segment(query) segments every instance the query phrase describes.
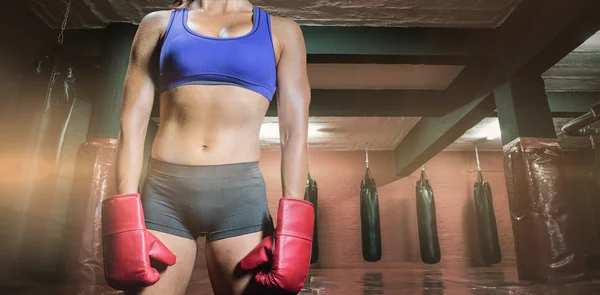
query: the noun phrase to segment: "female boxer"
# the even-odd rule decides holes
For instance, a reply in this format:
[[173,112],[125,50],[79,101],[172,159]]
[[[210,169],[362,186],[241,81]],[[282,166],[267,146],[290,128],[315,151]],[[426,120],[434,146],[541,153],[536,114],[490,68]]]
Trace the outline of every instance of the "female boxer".
[[[206,257],[211,284],[216,295],[267,294],[271,291],[298,293],[303,285],[309,266],[314,215],[312,205],[302,200],[307,176],[307,138],[310,92],[306,68],[306,50],[300,27],[292,20],[271,16],[246,0],[179,0],[176,9],[151,13],[142,20],[133,44],[130,61],[124,86],[117,166],[118,195],[103,202],[103,234],[105,273],[108,282],[117,289],[135,290],[137,294],[184,295],[193,269],[197,250],[196,239],[206,237]],[[260,156],[259,133],[263,119],[276,91],[282,154],[281,163],[282,191],[275,230],[267,206],[265,184],[258,165]],[[156,91],[160,98],[160,125],[153,145],[147,178],[140,196],[137,190],[142,167],[144,139]]]

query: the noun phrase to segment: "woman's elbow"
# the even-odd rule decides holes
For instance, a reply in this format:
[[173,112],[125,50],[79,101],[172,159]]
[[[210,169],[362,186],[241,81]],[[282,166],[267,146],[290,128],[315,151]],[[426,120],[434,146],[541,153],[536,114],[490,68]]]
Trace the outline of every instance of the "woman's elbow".
[[303,148],[307,146],[308,140],[308,132],[306,131],[297,131],[295,132],[288,132],[282,133],[281,140],[281,142],[282,148],[286,148],[291,147],[295,149],[299,148]]

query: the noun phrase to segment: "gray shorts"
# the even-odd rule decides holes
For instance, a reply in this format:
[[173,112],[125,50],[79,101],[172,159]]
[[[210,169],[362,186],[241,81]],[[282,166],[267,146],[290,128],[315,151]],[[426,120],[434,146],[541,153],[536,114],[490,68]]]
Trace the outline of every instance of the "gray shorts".
[[147,229],[154,230],[186,238],[193,239],[206,236],[208,240],[217,240],[257,232],[265,232],[270,235],[273,231],[273,221],[267,206],[265,182],[257,162],[202,166],[190,166],[174,164],[151,159],[148,169],[147,176],[142,193],[142,199],[146,225]]

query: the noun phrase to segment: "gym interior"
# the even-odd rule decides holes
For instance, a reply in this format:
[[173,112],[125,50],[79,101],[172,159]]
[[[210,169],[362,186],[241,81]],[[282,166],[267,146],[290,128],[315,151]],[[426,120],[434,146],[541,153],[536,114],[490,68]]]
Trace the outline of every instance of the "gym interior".
[[[597,125],[600,97],[600,0],[397,1],[393,0],[351,1],[287,1],[259,0],[251,2],[272,14],[288,17],[300,24],[306,42],[311,95],[309,126],[309,172],[306,197],[317,209],[310,273],[301,294],[375,295],[384,294],[600,294],[600,133]],[[106,284],[103,272],[100,203],[114,191],[114,167],[122,90],[133,39],[142,16],[154,10],[167,9],[170,1],[46,0],[10,0],[0,2],[0,114],[0,294],[120,294]],[[266,180],[269,208],[274,216],[281,193],[281,157],[276,100],[272,101],[261,130],[261,170]],[[201,242],[188,294],[212,294]],[[152,141],[158,129],[158,104],[149,123],[144,158],[149,158]]]

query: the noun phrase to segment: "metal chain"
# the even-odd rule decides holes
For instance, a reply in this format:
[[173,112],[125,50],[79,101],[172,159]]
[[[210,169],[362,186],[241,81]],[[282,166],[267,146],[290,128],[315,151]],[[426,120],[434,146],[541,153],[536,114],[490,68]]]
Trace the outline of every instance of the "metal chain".
[[369,168],[369,163],[368,150],[368,146],[369,145],[365,144],[366,160],[366,167]]
[[61,26],[61,31],[58,37],[58,44],[62,45],[64,40],[64,34],[69,16],[72,2],[72,0],[69,0],[67,4],[67,6],[63,21],[62,25]]
[[479,148],[475,147],[476,156],[477,166],[478,171],[481,171],[480,164],[478,149]]

